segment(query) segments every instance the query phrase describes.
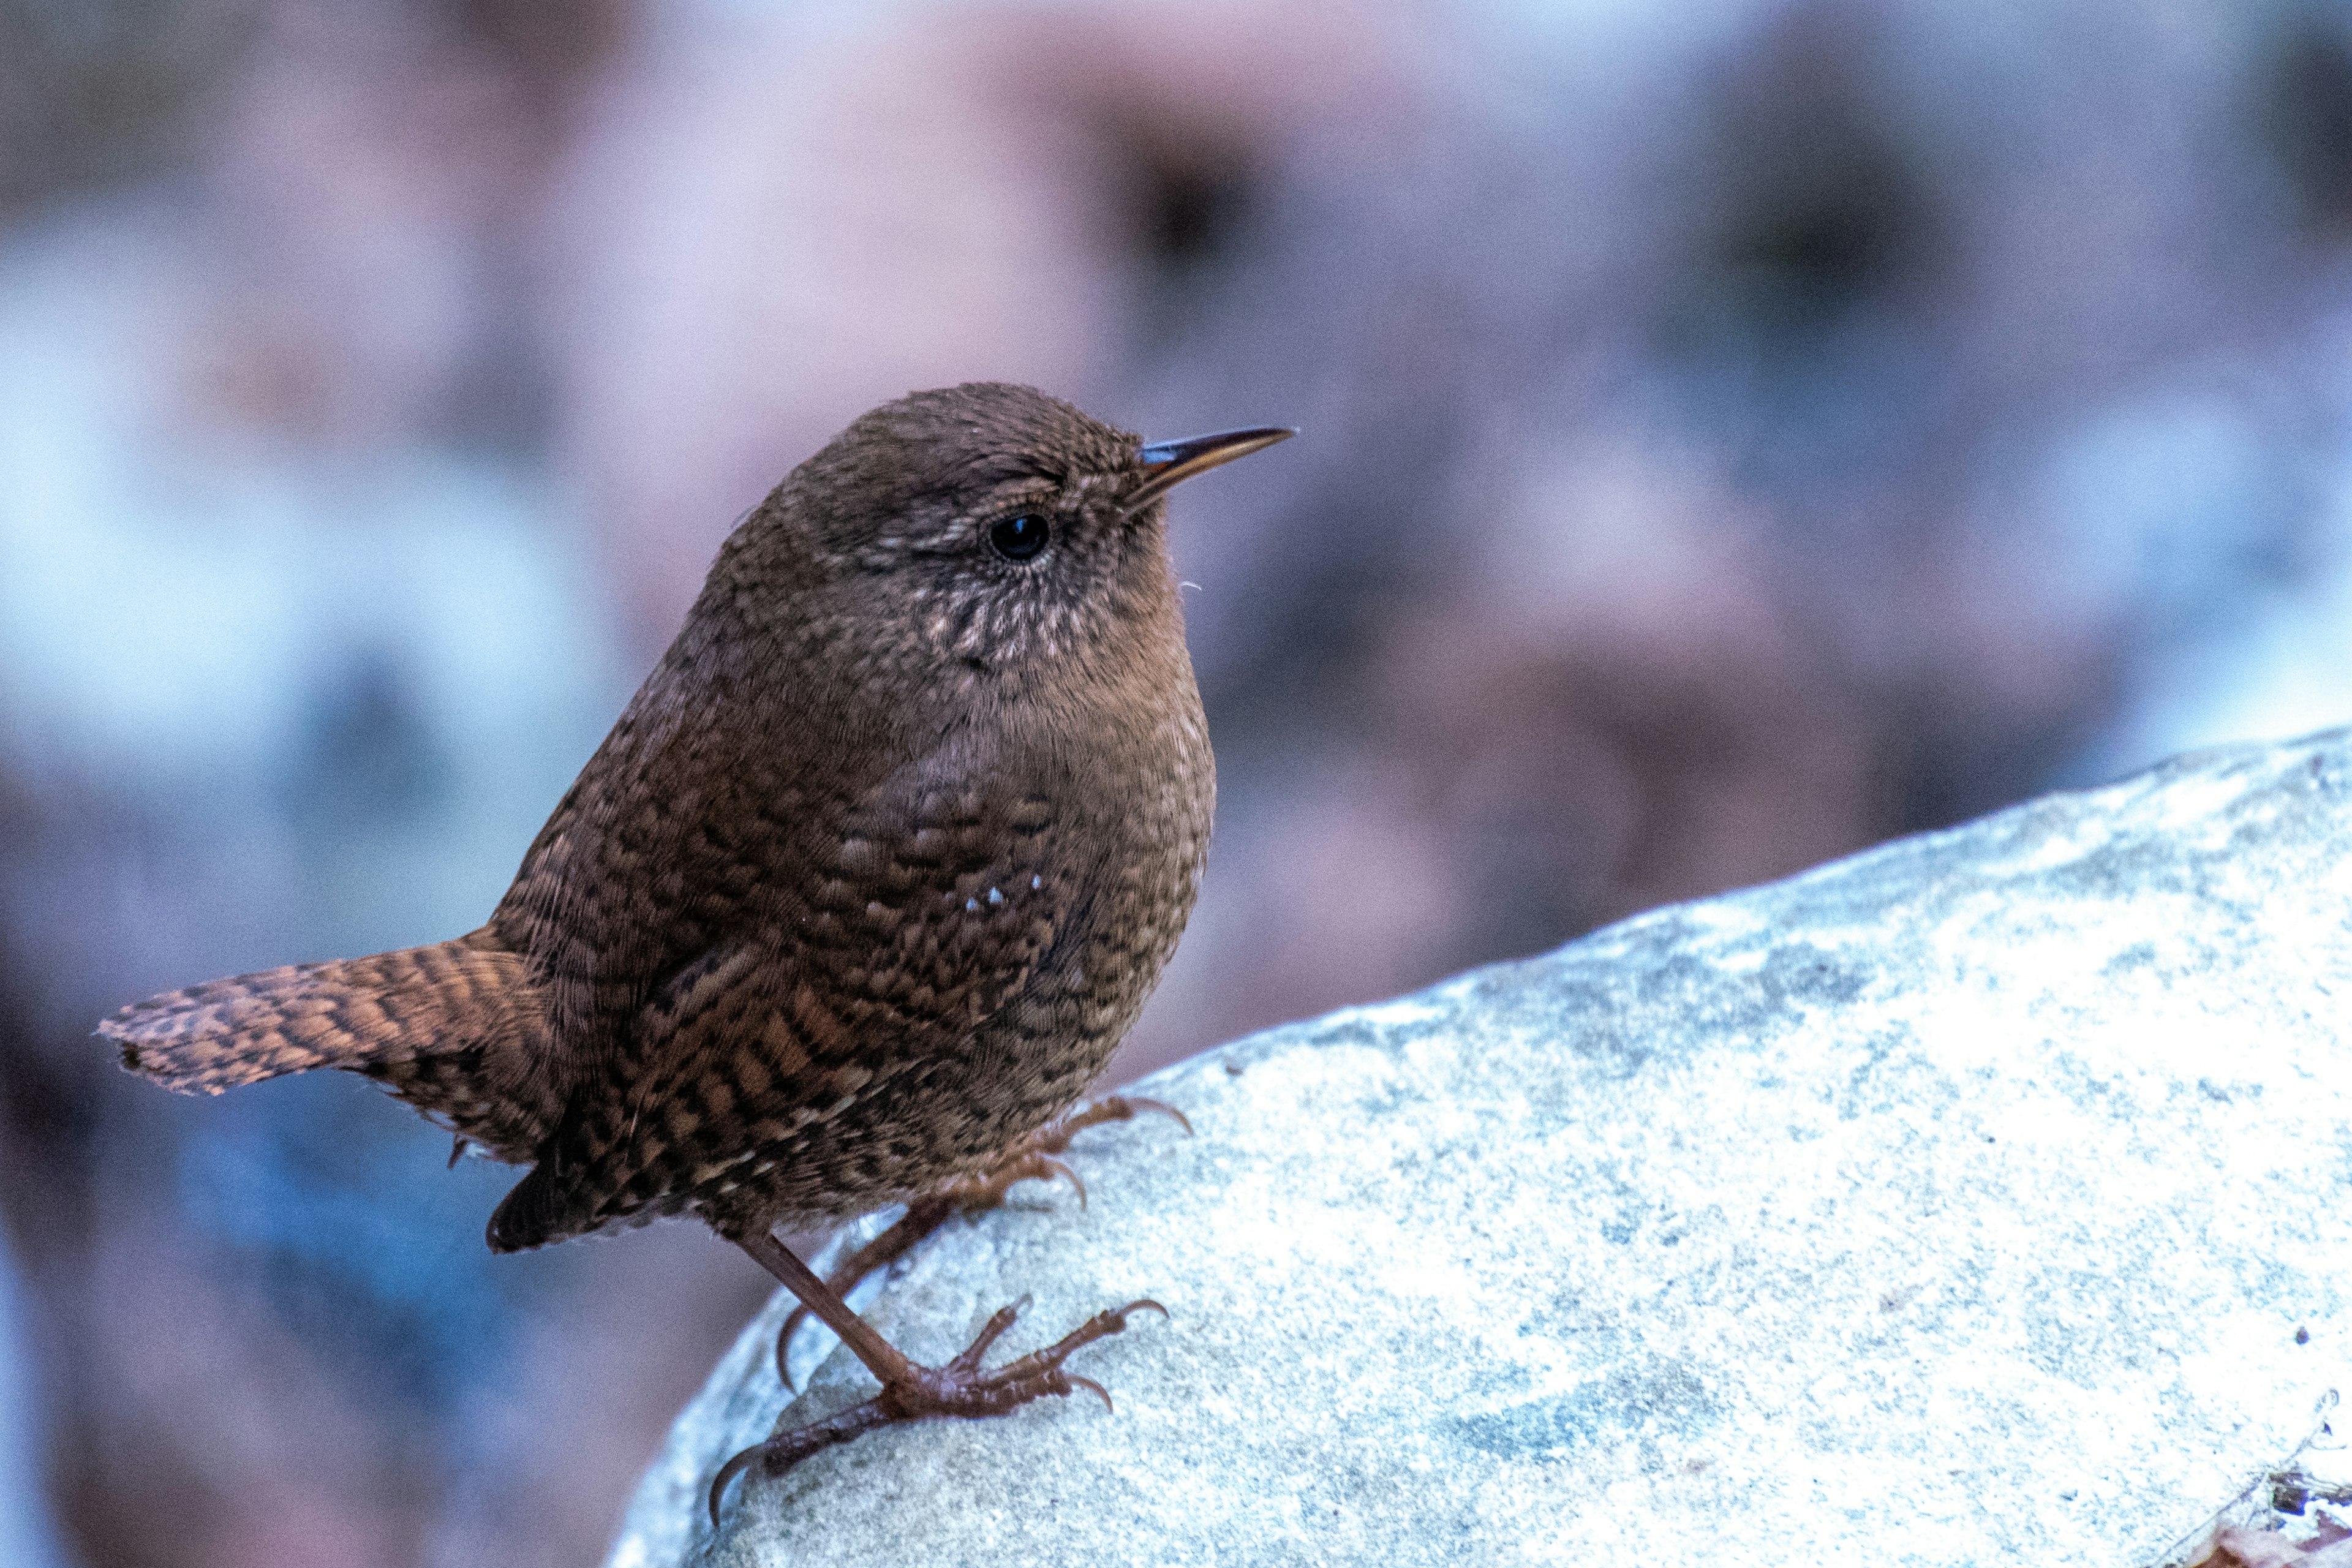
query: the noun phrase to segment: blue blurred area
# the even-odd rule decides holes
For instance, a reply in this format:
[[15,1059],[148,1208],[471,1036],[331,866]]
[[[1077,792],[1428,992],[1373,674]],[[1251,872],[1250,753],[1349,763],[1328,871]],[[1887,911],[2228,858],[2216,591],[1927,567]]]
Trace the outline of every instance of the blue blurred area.
[[248,1281],[360,1382],[415,1406],[411,1420],[444,1421],[455,1415],[466,1390],[498,1377],[501,1362],[514,1353],[511,1321],[529,1298],[520,1270],[498,1265],[479,1240],[484,1215],[511,1183],[512,1173],[469,1161],[453,1176],[443,1170],[448,1140],[403,1119],[352,1113],[351,1084],[304,1079],[226,1105],[182,1146],[175,1173],[179,1218],[207,1245],[237,1260]]
[[[154,352],[186,303],[181,258],[154,247],[152,200],[89,208],[0,254],[0,689],[12,771],[32,788],[103,801],[142,824],[126,873],[165,917],[135,933],[122,979],[132,991],[207,973],[431,941],[478,923],[502,891],[519,855],[629,689],[581,527],[540,463],[418,440],[326,447],[171,403]],[[373,1363],[359,1379],[441,1413],[506,1345],[515,1272],[495,1270],[478,1240],[481,1210],[501,1184],[488,1172],[441,1176],[446,1139],[407,1118],[356,1104],[349,1085],[302,1081],[228,1102],[189,1122],[172,1170],[177,1219],[335,1357]]]
[[1280,421],[1303,437],[1181,493],[1173,534],[1223,775],[1218,842],[1194,927],[1114,1078],[1255,1026],[1550,945],[1633,910],[1752,880],[2200,744],[2352,720],[2352,11],[2304,0],[1988,7],[1958,0],[1720,0],[1678,7],[1519,0],[921,0],[778,5],[730,0],[0,0],[0,1202],[21,1285],[25,1442],[0,1429],[0,1554],[39,1478],[67,1558],[93,1564],[577,1563],[596,1552],[663,1424],[762,1288],[749,1264],[684,1227],[494,1260],[480,1226],[513,1172],[465,1161],[406,1110],[352,1081],[280,1081],[213,1102],[173,1101],[115,1071],[88,1029],[106,1009],[204,976],[446,938],[484,918],[537,827],[676,626],[719,539],[786,469],[875,401],[967,377],[1031,380],[1154,437]]
[[38,1413],[22,1329],[19,1288],[5,1239],[0,1237],[0,1560],[19,1568],[56,1568],[62,1563],[44,1488],[37,1416]]

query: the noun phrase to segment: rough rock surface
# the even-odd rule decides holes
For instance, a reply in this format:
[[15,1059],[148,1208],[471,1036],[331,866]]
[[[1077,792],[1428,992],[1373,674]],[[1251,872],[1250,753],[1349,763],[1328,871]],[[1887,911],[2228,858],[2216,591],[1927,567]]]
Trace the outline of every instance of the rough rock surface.
[[[1191,1113],[1198,1136],[1153,1121],[1090,1131],[1073,1150],[1093,1195],[1024,1186],[1011,1208],[950,1226],[873,1296],[868,1315],[918,1358],[946,1357],[1003,1300],[1035,1297],[1003,1353],[1030,1349],[1103,1305],[1150,1294],[1171,1309],[1077,1358],[1118,1399],[1048,1401],[993,1423],[929,1423],[877,1435],[733,1492],[715,1533],[700,1499],[719,1458],[765,1434],[784,1403],[767,1354],[780,1307],[753,1324],[682,1418],[633,1505],[612,1564],[1417,1564],[1554,1563],[2158,1563],[2188,1555],[2185,1541],[2310,1433],[2325,1395],[2352,1378],[2352,731],[2192,755],[2108,789],[2052,797],[1955,830],[1895,843],[1780,884],[1640,917],[1541,958],[1476,972],[1413,997],[1274,1031],[1175,1066],[1141,1086]],[[813,1331],[797,1350],[825,1357],[793,1419],[870,1393],[864,1372]]]

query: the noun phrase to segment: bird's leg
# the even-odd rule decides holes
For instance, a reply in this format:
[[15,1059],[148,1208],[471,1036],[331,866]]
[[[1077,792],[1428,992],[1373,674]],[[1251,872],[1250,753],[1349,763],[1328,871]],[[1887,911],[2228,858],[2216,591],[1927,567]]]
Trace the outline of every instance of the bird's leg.
[[977,1417],[1004,1415],[1036,1398],[1089,1389],[1110,1407],[1110,1397],[1098,1383],[1064,1372],[1062,1363],[1082,1346],[1124,1330],[1129,1314],[1146,1309],[1166,1313],[1157,1301],[1140,1300],[1098,1313],[1055,1343],[989,1372],[980,1366],[983,1354],[1017,1320],[1018,1303],[999,1309],[964,1351],[938,1369],[921,1366],[908,1359],[851,1310],[845,1300],[768,1232],[737,1237],[737,1242],[835,1331],[884,1385],[875,1398],[740,1452],[719,1468],[711,1484],[708,1504],[715,1526],[722,1492],[733,1476],[754,1466],[773,1478],[817,1452],[888,1425],[941,1415]]
[[[1077,1132],[1107,1121],[1126,1121],[1146,1112],[1168,1115],[1191,1133],[1190,1122],[1178,1109],[1153,1099],[1113,1095],[1074,1111],[1013,1144],[995,1165],[983,1173],[950,1181],[912,1200],[898,1219],[837,1265],[824,1282],[834,1293],[846,1298],[865,1278],[901,1258],[954,1215],[982,1212],[1001,1205],[1011,1187],[1022,1180],[1068,1178],[1085,1206],[1087,1191],[1076,1172],[1057,1158]],[[804,1294],[780,1331],[775,1352],[779,1377],[789,1390],[793,1384],[788,1363],[789,1344],[813,1310]]]

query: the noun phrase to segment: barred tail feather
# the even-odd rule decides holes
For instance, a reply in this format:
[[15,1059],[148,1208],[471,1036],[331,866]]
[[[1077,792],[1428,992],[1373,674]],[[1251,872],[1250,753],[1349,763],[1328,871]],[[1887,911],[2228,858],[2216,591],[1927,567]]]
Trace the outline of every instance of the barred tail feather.
[[560,1089],[543,1073],[544,1016],[524,959],[478,931],[456,941],[341,961],[299,964],[208,982],[127,1006],[100,1023],[98,1033],[119,1046],[124,1066],[177,1092],[215,1094],[244,1084],[319,1068],[343,1068],[375,1078],[419,1109],[504,1158],[527,1158],[560,1104]]

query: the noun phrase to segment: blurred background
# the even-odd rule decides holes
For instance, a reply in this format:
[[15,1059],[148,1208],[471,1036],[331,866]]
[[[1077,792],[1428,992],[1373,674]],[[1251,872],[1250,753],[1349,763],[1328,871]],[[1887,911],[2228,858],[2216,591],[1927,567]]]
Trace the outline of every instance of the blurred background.
[[200,1104],[131,1081],[89,1031],[118,1004],[214,974],[444,938],[485,917],[536,827],[673,631],[719,540],[786,469],[874,402],[969,377],[1029,380],[1152,437],[1279,421],[1301,439],[1180,491],[1172,525],[1223,782],[1216,849],[1193,930],[1112,1080],[1256,1027],[1545,948],[1643,907],[1741,885],[2205,743],[2352,721],[2352,9],[2290,0],[0,0],[0,1561],[27,1567],[591,1563],[667,1422],[767,1288],[750,1262],[691,1226],[494,1261],[480,1227],[509,1179],[352,1079],[286,1080]]

